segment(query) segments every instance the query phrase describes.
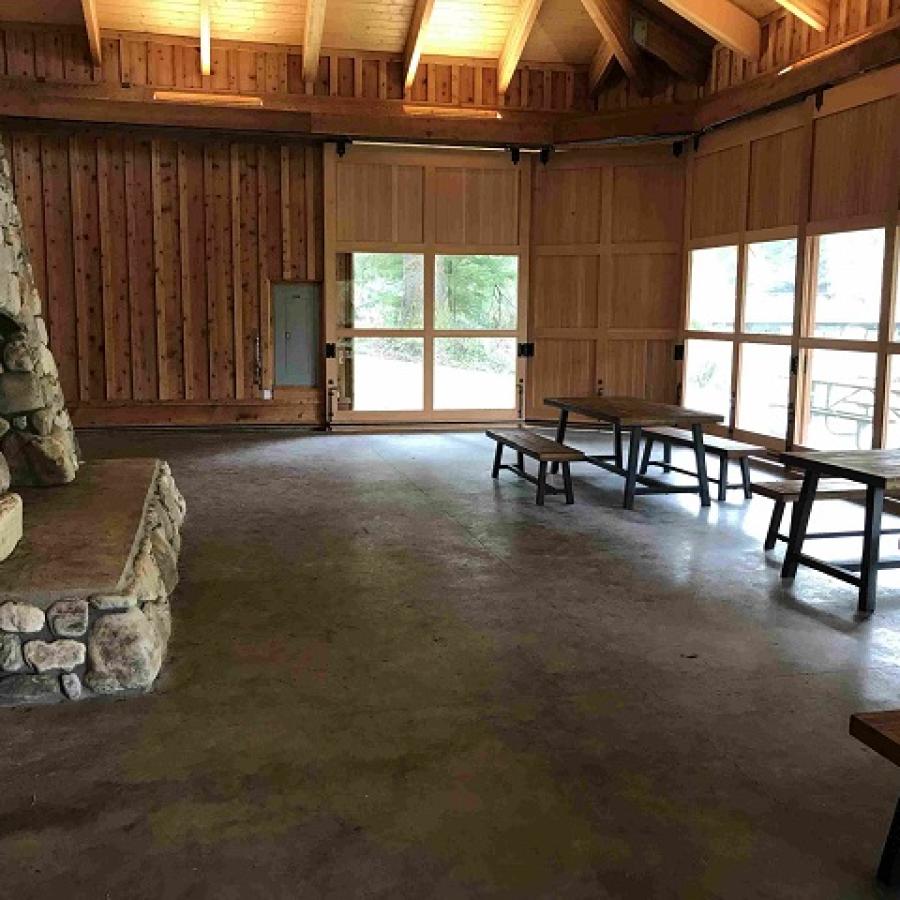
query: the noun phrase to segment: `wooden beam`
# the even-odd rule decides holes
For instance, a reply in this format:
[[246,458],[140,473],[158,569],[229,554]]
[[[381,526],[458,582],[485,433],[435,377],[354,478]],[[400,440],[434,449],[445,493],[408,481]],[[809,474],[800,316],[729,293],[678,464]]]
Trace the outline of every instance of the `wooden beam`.
[[701,85],[707,81],[711,55],[670,29],[645,16],[638,16],[632,20],[632,35],[636,44],[663,62],[678,76],[691,83]]
[[582,0],[583,5],[630,80],[641,94],[648,94],[650,84],[650,75],[640,50],[633,39],[631,31],[631,10],[628,0]]
[[403,58],[404,90],[408,91],[413,84],[421,55],[422,48],[434,6],[435,0],[417,0],[415,5],[406,40]]
[[758,21],[729,0],[662,0],[663,4],[671,9],[722,44],[742,56],[754,62],[759,61],[761,38],[760,26]]
[[589,71],[589,92],[592,96],[598,91],[609,74],[615,61],[615,55],[610,44],[602,38],[592,60]]
[[100,38],[100,32],[96,4],[96,0],[81,0],[82,9],[85,23],[92,62],[95,67],[100,67],[102,62],[102,46]]
[[829,3],[825,0],[776,0],[781,6],[815,30],[823,33],[827,28],[829,20]]
[[505,93],[510,83],[542,4],[542,0],[521,0],[513,19],[498,61],[498,73],[497,92],[501,95]]
[[303,41],[302,48],[302,78],[305,84],[311,84],[317,79],[324,26],[326,6],[326,0],[306,0]]
[[211,23],[209,5],[209,0],[200,0],[200,5],[199,9],[200,17],[199,27],[200,53],[200,63],[201,75],[208,77],[211,75]]

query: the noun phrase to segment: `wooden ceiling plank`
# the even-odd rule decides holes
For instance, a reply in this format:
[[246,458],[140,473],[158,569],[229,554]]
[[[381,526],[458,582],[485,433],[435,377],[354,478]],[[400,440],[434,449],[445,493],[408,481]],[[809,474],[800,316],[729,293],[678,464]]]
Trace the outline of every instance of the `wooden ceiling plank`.
[[302,49],[302,78],[305,84],[311,84],[317,79],[324,26],[326,6],[326,0],[306,0],[306,4],[304,20],[304,31]]
[[592,60],[589,71],[589,91],[592,96],[599,90],[609,74],[616,58],[611,46],[605,39],[601,38],[601,42],[597,49]]
[[408,91],[414,82],[429,24],[436,0],[416,0],[406,40],[403,58],[404,90]]
[[82,9],[86,28],[88,41],[92,62],[95,67],[100,67],[102,60],[102,45],[101,45],[99,24],[96,6],[96,0],[81,0]]
[[825,0],[776,0],[781,6],[815,30],[823,33],[827,28],[829,20],[829,3]]
[[653,19],[645,16],[636,16],[632,21],[632,35],[637,44],[649,53],[662,61],[679,77],[693,84],[701,85],[706,82],[711,58],[710,54],[668,28],[661,25]]
[[757,61],[760,53],[761,38],[760,26],[758,21],[729,0],[662,0],[663,4],[731,50],[752,61]]
[[511,23],[507,36],[498,61],[498,81],[497,88],[498,94],[504,95],[510,83],[541,7],[543,0],[522,0]]
[[616,58],[630,80],[641,94],[647,94],[650,86],[650,75],[640,51],[632,36],[631,23],[631,9],[628,0],[582,0],[583,5],[604,39],[610,46]]

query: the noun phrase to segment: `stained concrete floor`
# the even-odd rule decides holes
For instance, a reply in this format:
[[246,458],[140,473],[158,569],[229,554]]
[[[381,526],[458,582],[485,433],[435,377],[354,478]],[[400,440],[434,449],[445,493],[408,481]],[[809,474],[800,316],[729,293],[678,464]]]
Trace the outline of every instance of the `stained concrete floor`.
[[599,470],[576,469],[577,505],[534,507],[532,487],[505,475],[497,486],[487,477],[492,449],[479,434],[401,435],[167,434],[81,435],[87,457],[161,455],[169,459],[189,507],[170,658],[156,693],[135,698],[0,711],[0,895],[4,898],[816,898],[878,897],[872,873],[900,784],[899,771],[846,735],[851,711],[900,706],[900,579],[886,579],[875,618],[859,622],[851,589],[806,570],[786,589],[760,548],[770,505],[732,500],[703,512],[693,496],[640,498],[633,513],[619,509],[620,482]]

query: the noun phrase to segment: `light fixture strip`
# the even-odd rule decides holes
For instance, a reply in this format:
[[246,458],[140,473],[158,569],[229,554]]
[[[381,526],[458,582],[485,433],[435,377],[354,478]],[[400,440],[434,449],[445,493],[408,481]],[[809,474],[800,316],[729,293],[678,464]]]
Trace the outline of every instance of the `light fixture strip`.
[[211,75],[211,30],[209,4],[209,0],[200,0],[200,66],[202,75],[207,76]]

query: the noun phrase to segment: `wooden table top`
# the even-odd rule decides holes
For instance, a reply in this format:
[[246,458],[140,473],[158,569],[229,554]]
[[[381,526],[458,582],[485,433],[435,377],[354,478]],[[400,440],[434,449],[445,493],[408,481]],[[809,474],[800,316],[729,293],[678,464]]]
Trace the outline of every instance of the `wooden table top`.
[[851,716],[849,729],[850,734],[895,764],[900,766],[900,710],[894,710],[870,713],[858,713]]
[[623,426],[677,426],[720,423],[724,420],[721,415],[688,409],[676,405],[661,403],[640,398],[607,396],[589,396],[569,398],[545,398],[544,404]]
[[900,489],[900,449],[873,449],[851,451],[794,451],[781,454],[781,460],[790,467],[817,472],[887,489]]

